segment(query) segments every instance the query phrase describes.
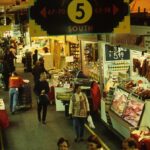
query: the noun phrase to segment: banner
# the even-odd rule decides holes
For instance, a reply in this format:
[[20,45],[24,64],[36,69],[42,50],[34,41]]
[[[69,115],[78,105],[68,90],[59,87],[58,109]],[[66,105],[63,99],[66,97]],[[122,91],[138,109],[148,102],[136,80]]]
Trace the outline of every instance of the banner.
[[[34,36],[41,31],[42,31],[42,33],[49,35],[81,34],[90,33],[129,33],[130,31],[130,26],[129,7],[128,0],[101,0],[103,1],[97,0],[36,0],[33,6],[31,6],[30,11],[30,18],[32,23],[31,23],[34,28],[31,28],[31,31],[34,30],[34,32],[32,32],[31,36]],[[40,27],[41,29],[42,30],[38,31],[37,31]]]

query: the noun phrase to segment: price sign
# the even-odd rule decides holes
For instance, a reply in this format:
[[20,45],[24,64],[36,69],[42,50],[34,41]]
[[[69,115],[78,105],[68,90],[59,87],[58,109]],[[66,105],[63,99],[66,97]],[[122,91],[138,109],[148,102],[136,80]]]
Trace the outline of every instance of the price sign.
[[129,7],[127,1],[129,0],[109,0],[105,1],[95,0],[44,0],[35,0],[33,7],[32,5],[30,9],[31,22],[36,24],[32,25],[34,27],[32,31],[36,32],[36,28],[37,28],[37,32],[39,32],[39,27],[40,27],[46,32],[50,35],[57,35],[72,34],[93,33],[106,33],[115,32],[113,33],[122,32],[129,32],[130,21],[129,14]]
[[105,47],[105,51],[106,61],[121,60],[129,60],[130,58],[130,53],[129,49],[115,46],[107,45],[106,43]]

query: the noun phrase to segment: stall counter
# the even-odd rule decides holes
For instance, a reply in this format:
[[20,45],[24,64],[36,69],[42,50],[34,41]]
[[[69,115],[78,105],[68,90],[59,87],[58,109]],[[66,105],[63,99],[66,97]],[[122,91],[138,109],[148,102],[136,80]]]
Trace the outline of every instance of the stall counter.
[[[58,99],[58,95],[57,97],[58,93],[62,93],[65,92],[63,93],[67,92],[71,92],[72,90],[72,88],[56,87],[55,88],[55,99],[56,107],[56,111],[65,111],[65,107],[63,102],[62,99]],[[71,99],[66,99],[68,101]]]

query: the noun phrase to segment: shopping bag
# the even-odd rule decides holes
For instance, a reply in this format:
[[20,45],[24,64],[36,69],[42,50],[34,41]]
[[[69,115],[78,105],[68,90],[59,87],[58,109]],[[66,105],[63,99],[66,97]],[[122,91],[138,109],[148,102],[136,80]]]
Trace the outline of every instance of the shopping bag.
[[92,115],[88,115],[87,120],[89,127],[94,129],[95,127],[94,122],[93,124],[93,120],[91,116]]

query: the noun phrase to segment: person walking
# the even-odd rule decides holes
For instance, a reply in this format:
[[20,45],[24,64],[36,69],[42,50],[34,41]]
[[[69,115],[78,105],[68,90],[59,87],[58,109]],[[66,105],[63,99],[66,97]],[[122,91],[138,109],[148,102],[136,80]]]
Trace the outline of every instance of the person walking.
[[32,57],[33,61],[33,65],[35,65],[38,59],[38,50],[36,48]]
[[82,92],[81,93],[81,89],[79,85],[75,85],[74,89],[74,93],[70,101],[69,109],[69,113],[72,117],[76,135],[75,142],[79,142],[85,140],[83,139],[84,135],[84,126],[86,119],[89,114],[90,111],[89,106],[88,100],[86,95]]
[[7,61],[8,60],[3,60],[3,69],[2,73],[3,77],[3,81],[5,86],[4,90],[7,91],[9,90],[9,78],[11,74],[10,67]]
[[49,85],[47,81],[46,82],[46,77],[44,73],[43,72],[40,76],[40,80],[37,85],[36,90],[35,88],[38,98],[37,109],[38,119],[40,123],[41,121],[41,113],[43,109],[42,118],[42,123],[45,124],[46,124],[46,123],[47,107],[49,103],[48,93],[49,91]]
[[4,60],[6,60],[9,65],[10,71],[11,73],[15,71],[14,59],[18,59],[17,58],[12,52],[13,51],[7,50],[4,55]]
[[14,114],[16,110],[16,106],[18,99],[19,92],[19,88],[21,87],[23,83],[23,79],[15,72],[13,72],[9,79],[9,95],[10,107],[10,111],[13,115]]
[[42,123],[45,124],[46,124],[46,119],[47,111],[47,107],[49,103],[48,97],[45,93],[45,90],[42,90],[38,100],[38,119],[40,123],[41,121],[41,111],[42,113]]

